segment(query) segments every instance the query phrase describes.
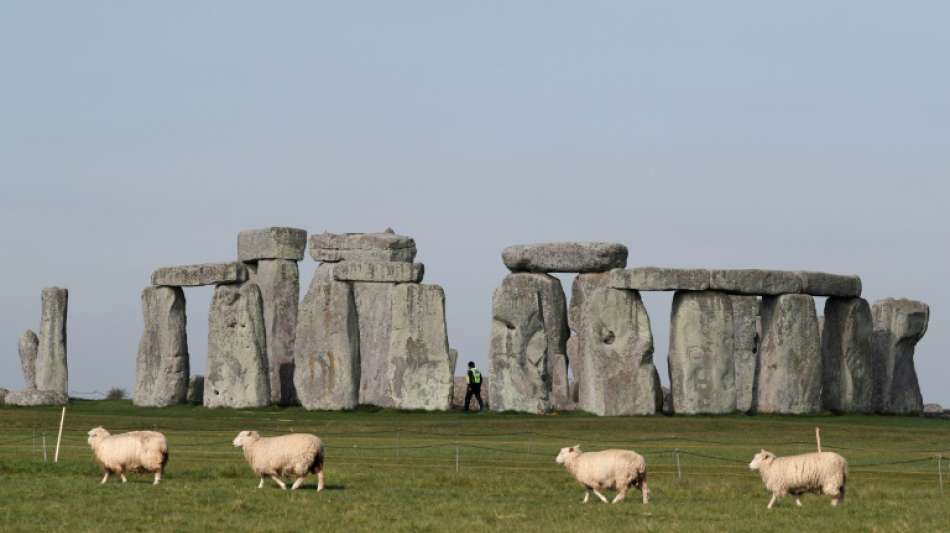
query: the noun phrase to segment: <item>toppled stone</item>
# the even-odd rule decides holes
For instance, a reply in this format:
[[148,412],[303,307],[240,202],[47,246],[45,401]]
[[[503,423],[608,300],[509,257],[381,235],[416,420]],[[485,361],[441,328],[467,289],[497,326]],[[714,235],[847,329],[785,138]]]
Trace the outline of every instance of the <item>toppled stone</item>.
[[18,348],[25,384],[27,389],[36,389],[36,377],[35,368],[38,351],[39,340],[36,334],[32,330],[28,330],[19,338]]
[[344,261],[335,266],[332,271],[333,278],[339,281],[400,283],[418,283],[422,281],[424,273],[424,267],[423,263],[389,262]]
[[616,243],[594,242],[557,242],[508,246],[502,253],[503,263],[513,272],[532,272],[545,273],[552,272],[575,273],[600,272],[625,267],[628,253],[626,246]]
[[860,297],[862,290],[862,283],[860,277],[853,275],[840,275],[818,272],[812,272],[800,271],[798,273],[802,286],[801,292],[815,296],[840,297]]
[[[390,335],[392,327],[392,295],[395,285],[383,283],[364,283],[358,282],[352,284],[358,323],[360,370],[359,403],[384,407],[394,407],[392,392],[392,374],[390,355]],[[346,263],[336,263],[337,267]]]
[[871,309],[867,301],[861,298],[845,298],[831,297],[826,301],[824,309],[824,325],[821,336],[823,378],[822,391],[822,403],[824,409],[834,412],[853,412],[870,413],[874,412],[873,397],[873,366],[871,345],[872,325]]
[[378,233],[350,233],[340,234],[324,233],[310,236],[310,253],[312,258],[317,261],[328,262],[351,261],[379,261],[412,262],[416,254],[416,248],[415,241],[410,237],[388,232]]
[[902,299],[889,298],[875,302],[872,308],[873,327],[872,344],[874,367],[874,392],[876,411],[888,414],[919,414],[924,407],[914,362],[914,348],[927,331],[929,322],[929,306],[924,302]]
[[611,271],[608,284],[611,288],[656,291],[686,290],[701,291],[709,289],[710,271],[703,269],[662,268],[656,267],[639,267],[630,269],[616,269]]
[[443,289],[437,285],[399,284],[392,290],[392,324],[389,353],[393,403],[397,409],[449,410],[451,406],[454,369],[451,365],[445,318]]
[[68,381],[67,356],[67,327],[68,289],[52,287],[43,289],[41,296],[41,321],[35,368],[36,389],[43,391],[57,391],[65,395],[67,391]]
[[183,290],[179,287],[145,287],[141,296],[144,327],[136,359],[136,382],[133,397],[133,405],[161,407],[183,403],[187,400],[189,374],[190,370],[186,326],[186,302]]
[[336,281],[326,281],[314,278],[299,310],[294,355],[295,359],[294,380],[297,396],[304,408],[311,410],[331,410],[352,409],[358,406],[360,386],[360,355],[358,323],[352,288],[348,283]]
[[38,390],[29,389],[25,390],[11,391],[6,394],[4,401],[6,405],[21,406],[63,405],[68,404],[68,396],[63,392],[56,390]]
[[762,295],[796,294],[802,292],[802,281],[797,272],[755,269],[736,269],[734,270],[710,270],[710,278],[709,289],[737,294]]
[[204,396],[204,377],[201,375],[193,375],[190,379],[188,385],[187,400],[186,398],[187,403],[195,405],[202,405]]
[[760,413],[804,414],[818,412],[821,408],[822,369],[818,328],[814,300],[810,295],[784,294],[777,296],[767,296],[762,299],[762,338],[757,383],[755,410]]
[[923,414],[928,415],[940,415],[944,414],[944,409],[940,404],[934,403],[928,403],[923,405]]
[[259,287],[254,283],[249,282],[239,285],[218,285],[215,289],[209,312],[208,369],[205,379],[204,402],[205,407],[226,407],[239,408],[268,406],[270,402],[270,394],[265,327],[263,313],[263,305]]
[[294,356],[293,352],[297,326],[298,302],[300,292],[298,264],[294,261],[283,259],[263,259],[258,262],[254,279],[261,292],[268,360],[268,367],[270,387],[270,402],[279,405],[295,405],[296,397],[293,383],[294,365]]
[[[465,381],[465,376],[456,376],[453,380],[453,396],[452,407],[455,409],[465,409],[464,401],[467,391],[467,384]],[[489,397],[490,383],[487,376],[483,374],[481,389],[482,407],[485,411],[489,409]],[[472,397],[469,407],[470,410],[477,410],[478,406],[478,402]]]
[[662,392],[657,371],[653,363],[653,341],[649,319],[638,292],[598,286],[585,297],[585,315],[579,326],[578,338],[580,356],[583,360],[578,409],[603,416],[641,415],[654,414],[662,408]]
[[266,228],[241,231],[238,236],[238,260],[243,261],[255,261],[263,259],[282,259],[294,261],[302,261],[307,243],[307,231],[302,229],[287,227],[270,227]]
[[727,294],[713,291],[676,291],[673,299],[671,319],[669,356],[668,360],[674,412],[678,414],[724,414],[736,411],[735,358],[735,329],[731,299]]
[[193,286],[216,285],[230,283],[241,283],[248,279],[247,269],[242,262],[229,262],[227,263],[213,263],[166,267],[159,268],[152,273],[151,282],[152,286]]
[[731,295],[730,297],[733,308],[735,363],[736,409],[741,412],[749,412],[754,408],[755,380],[758,362],[758,352],[760,337],[760,310],[759,298],[755,296]]
[[533,286],[524,287],[509,283],[495,289],[492,300],[492,317],[489,358],[493,385],[490,391],[490,403],[492,411],[519,411],[531,413],[543,413],[550,410],[550,377],[548,373],[547,355],[548,350],[543,321],[541,296]]

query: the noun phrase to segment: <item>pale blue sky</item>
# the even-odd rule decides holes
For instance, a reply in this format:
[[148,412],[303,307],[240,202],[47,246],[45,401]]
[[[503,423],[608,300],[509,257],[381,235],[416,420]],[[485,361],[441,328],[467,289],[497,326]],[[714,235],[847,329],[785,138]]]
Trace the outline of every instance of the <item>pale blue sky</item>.
[[[558,240],[609,240],[629,245],[631,265],[802,268],[861,274],[869,301],[890,296],[920,299],[932,304],[930,331],[918,347],[917,359],[925,400],[950,404],[950,335],[943,310],[950,305],[948,236],[950,181],[950,32],[945,31],[950,9],[946,2],[793,2],[337,2],[4,2],[0,6],[0,180],[0,269],[4,280],[0,309],[0,387],[22,387],[16,343],[23,330],[38,327],[40,288],[56,284],[70,288],[69,346],[71,391],[89,391],[133,384],[135,352],[142,328],[139,294],[156,266],[234,259],[238,230],[273,225],[295,225],[311,231],[377,231],[389,226],[416,238],[428,281],[446,290],[450,340],[464,359],[486,363],[492,290],[506,274],[499,253],[508,244]],[[204,371],[210,287],[187,291],[193,371]],[[671,294],[645,294],[664,382]],[[300,263],[305,287],[317,263]]]

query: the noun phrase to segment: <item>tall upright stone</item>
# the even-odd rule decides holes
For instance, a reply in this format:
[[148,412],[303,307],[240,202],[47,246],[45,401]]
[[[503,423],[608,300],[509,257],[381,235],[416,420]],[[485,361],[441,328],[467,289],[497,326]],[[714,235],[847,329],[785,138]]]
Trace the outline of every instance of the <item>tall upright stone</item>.
[[821,408],[821,397],[822,370],[817,318],[813,296],[798,294],[784,294],[777,296],[767,296],[762,298],[762,339],[756,391],[756,411],[760,413],[775,413],[798,414],[818,412]]
[[205,380],[204,405],[208,407],[226,407],[239,408],[268,406],[270,402],[270,383],[268,368],[265,327],[260,289],[253,283],[218,285],[215,289],[209,312],[208,371]]
[[25,384],[25,388],[29,390],[36,389],[36,376],[35,369],[38,350],[39,340],[36,334],[32,330],[28,330],[19,338],[18,348]]
[[580,390],[584,382],[583,375],[584,371],[583,366],[585,358],[582,354],[582,345],[579,341],[578,337],[583,329],[582,325],[585,318],[590,315],[587,303],[590,294],[595,288],[608,286],[608,273],[582,273],[575,276],[573,282],[568,317],[569,328],[575,333],[568,340],[567,349],[570,368],[573,376],[572,399],[575,403],[579,402]]
[[757,296],[731,295],[735,333],[734,337],[735,365],[736,408],[739,412],[749,412],[753,409],[754,403],[755,380],[758,362],[758,350],[760,338],[758,330],[760,326],[760,304]]
[[68,394],[67,350],[66,346],[67,330],[68,290],[64,288],[51,287],[42,289],[41,301],[42,305],[40,330],[35,369],[36,389],[43,391],[55,391]]
[[676,291],[672,306],[668,364],[671,386],[673,412],[680,414],[721,414],[734,412],[736,408],[735,359],[735,329],[731,299],[727,294],[715,291]]
[[315,277],[299,309],[294,355],[295,359],[294,382],[298,398],[307,410],[330,410],[353,409],[358,405],[360,384],[359,332],[352,287],[346,282],[319,279]]
[[889,298],[875,302],[872,308],[873,328],[872,346],[874,356],[874,401],[879,412],[889,414],[920,414],[924,408],[914,363],[914,351],[917,344],[925,334],[928,328],[930,311],[927,303],[911,300]]
[[390,356],[390,339],[392,324],[393,291],[397,285],[386,283],[358,282],[352,284],[358,323],[360,370],[359,403],[384,407],[395,407],[392,392],[392,381],[393,371]]
[[293,350],[295,341],[300,289],[298,265],[296,261],[287,259],[260,259],[257,264],[254,280],[260,288],[262,298],[267,348],[271,402],[280,405],[292,405],[297,402],[293,384],[294,364]]
[[504,283],[494,290],[492,301],[492,318],[489,356],[491,371],[490,407],[495,411],[519,411],[533,413],[544,413],[551,409],[550,398],[551,380],[547,364],[548,342],[544,329],[541,296],[533,283]]
[[872,413],[874,409],[873,400],[873,362],[871,346],[871,338],[873,326],[870,306],[864,298],[846,297],[831,297],[826,300],[824,311],[824,326],[821,335],[823,380],[822,385],[822,404],[824,409],[836,412],[851,412]]
[[662,408],[662,392],[657,371],[653,362],[653,341],[649,318],[637,291],[597,287],[585,299],[586,314],[580,323],[578,335],[580,357],[584,358],[579,391],[579,409],[596,414],[609,416],[654,414]]
[[144,323],[143,333],[140,340],[136,362],[136,382],[132,402],[138,406],[166,406],[184,403],[187,399],[189,376],[189,358],[186,327],[186,303],[183,290],[179,287],[146,287],[142,292],[141,298]]
[[389,357],[393,405],[401,409],[451,410],[454,367],[449,347],[445,317],[445,299],[443,290],[439,285],[400,284],[393,289]]

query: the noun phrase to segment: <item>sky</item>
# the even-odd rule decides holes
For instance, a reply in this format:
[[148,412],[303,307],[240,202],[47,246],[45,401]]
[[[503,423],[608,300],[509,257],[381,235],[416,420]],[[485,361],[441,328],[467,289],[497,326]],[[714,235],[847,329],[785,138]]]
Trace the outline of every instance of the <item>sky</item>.
[[[237,232],[276,224],[330,232],[380,231],[387,227],[415,238],[427,281],[445,288],[450,344],[486,369],[493,290],[507,273],[499,254],[509,244],[570,240],[620,242],[630,247],[628,265],[803,269],[860,274],[868,301],[897,296],[931,304],[930,330],[917,347],[916,363],[925,401],[950,405],[948,246],[950,182],[950,32],[945,31],[950,5],[944,2],[515,2],[38,2],[0,2],[0,275],[0,387],[23,387],[16,341],[25,330],[39,328],[41,288],[69,287],[68,341],[70,392],[79,395],[134,385],[136,348],[143,328],[139,297],[155,267],[236,259]],[[193,373],[205,372],[210,287],[186,290]],[[643,293],[655,336],[655,359],[665,384],[671,293]],[[302,288],[307,286],[317,263],[307,257],[300,265]]]

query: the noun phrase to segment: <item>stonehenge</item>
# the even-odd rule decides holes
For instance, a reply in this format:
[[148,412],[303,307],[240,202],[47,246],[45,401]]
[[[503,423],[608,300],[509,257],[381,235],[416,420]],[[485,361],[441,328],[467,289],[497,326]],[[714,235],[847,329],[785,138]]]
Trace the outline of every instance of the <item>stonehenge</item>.
[[239,284],[222,284],[215,287],[209,311],[208,368],[204,380],[204,405],[208,407],[227,407],[238,408],[267,406],[271,403],[270,382],[262,296],[256,283],[246,282]]
[[871,309],[867,301],[862,298],[846,298],[832,297],[827,299],[824,308],[824,315],[820,321],[823,378],[822,383],[822,404],[824,409],[834,412],[874,413],[875,408],[873,401],[873,359],[871,340],[873,327]]
[[821,408],[822,366],[817,317],[813,297],[805,294],[782,294],[763,297],[761,310],[762,334],[754,402],[755,412],[762,413],[802,414],[818,412]]
[[68,290],[64,288],[50,287],[41,290],[41,317],[39,335],[30,330],[25,331],[18,340],[18,349],[25,389],[7,392],[4,403],[11,405],[61,405],[67,403],[68,399],[67,330]]
[[913,359],[915,347],[927,331],[930,313],[929,306],[925,303],[913,300],[889,298],[875,302],[871,311],[873,323],[872,348],[874,366],[873,375],[873,393],[876,411],[886,414],[920,414],[923,409],[923,403]]
[[179,287],[145,287],[141,296],[145,327],[140,342],[136,362],[136,383],[133,395],[133,403],[138,406],[166,406],[186,402],[189,380],[189,358],[186,327],[185,298],[183,290]]

